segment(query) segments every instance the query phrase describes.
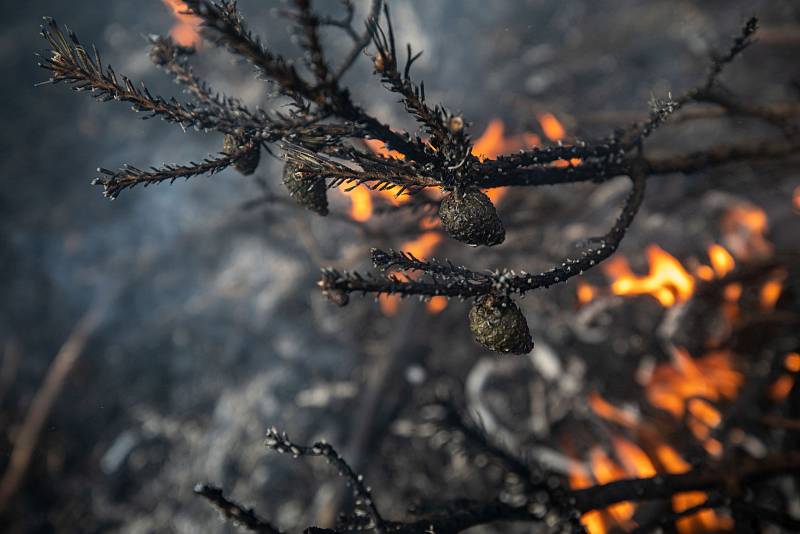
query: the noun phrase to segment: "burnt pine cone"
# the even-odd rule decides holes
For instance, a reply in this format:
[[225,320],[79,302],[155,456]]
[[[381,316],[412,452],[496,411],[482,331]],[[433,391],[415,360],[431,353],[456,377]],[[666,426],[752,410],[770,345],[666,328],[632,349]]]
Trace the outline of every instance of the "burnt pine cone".
[[520,354],[528,354],[533,348],[534,344],[525,318],[517,305],[510,298],[489,296],[475,302],[469,312],[469,324],[475,341],[490,350],[497,352]]
[[[258,166],[260,161],[260,149],[256,143],[253,148],[237,160],[234,164],[234,168],[244,175],[250,175],[254,173]],[[245,141],[239,137],[229,134],[225,134],[223,144],[223,153],[230,155],[238,151]]]
[[444,228],[451,237],[470,245],[481,245],[492,246],[502,243],[505,238],[505,230],[494,206],[488,196],[479,189],[474,187],[470,187],[464,190],[455,190],[444,198],[439,209],[439,216]]
[[325,183],[321,180],[310,178],[301,172],[297,172],[293,166],[286,164],[284,168],[283,177],[283,182],[293,200],[302,206],[322,216],[328,215],[328,208],[327,189]]

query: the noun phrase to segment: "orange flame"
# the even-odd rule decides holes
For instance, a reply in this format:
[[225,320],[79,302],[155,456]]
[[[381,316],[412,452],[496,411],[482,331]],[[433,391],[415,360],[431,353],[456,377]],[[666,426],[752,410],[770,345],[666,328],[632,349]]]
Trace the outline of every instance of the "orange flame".
[[[732,527],[730,518],[718,516],[713,510],[703,510],[689,516],[679,519],[676,523],[677,530],[682,534],[686,534],[698,532],[716,532],[722,530],[727,530]],[[664,444],[660,444],[655,449],[656,456],[663,467],[669,474],[682,474],[690,471],[690,466],[671,446]],[[687,492],[678,494],[673,497],[673,508],[676,512],[680,512],[705,502],[707,495],[702,492]]]
[[635,414],[617,407],[607,401],[595,392],[591,392],[588,396],[589,405],[596,414],[606,420],[611,421],[628,428],[635,428],[638,424],[638,419]]
[[656,467],[644,451],[632,442],[619,436],[612,436],[612,442],[616,452],[628,475],[643,478],[656,476],[657,472]]
[[405,155],[395,150],[389,149],[383,141],[376,139],[364,139],[364,141],[367,146],[372,152],[385,158],[401,159],[405,159]]
[[797,186],[793,191],[793,197],[792,201],[794,209],[800,211],[800,186]]
[[171,29],[170,34],[174,40],[179,45],[188,47],[190,46],[199,47],[202,42],[198,29],[200,25],[201,21],[197,16],[185,14],[189,7],[181,0],[163,0],[164,4],[171,8],[175,17],[177,20]]
[[771,400],[778,402],[784,400],[790,393],[794,386],[797,374],[800,373],[800,354],[794,352],[786,355],[784,362],[784,366],[787,372],[776,379],[770,387],[768,393]]
[[350,217],[354,220],[360,222],[364,222],[370,219],[373,211],[371,194],[369,189],[361,185],[357,186],[353,188],[352,184],[343,184],[339,186],[340,191],[346,193],[351,202],[350,213]]
[[585,282],[580,281],[577,286],[576,293],[578,302],[581,306],[590,302],[595,298],[597,291],[594,287]]
[[620,257],[605,269],[607,274],[611,274],[614,279],[610,290],[617,295],[638,295],[647,294],[653,296],[665,307],[670,307],[691,297],[694,291],[694,279],[684,268],[678,260],[656,245],[649,245],[646,250],[650,271],[647,276],[640,277],[633,274],[624,258]]
[[782,292],[783,282],[786,276],[786,272],[782,270],[772,275],[773,276],[768,280],[767,280],[761,288],[759,298],[761,308],[766,311],[774,310]]
[[714,271],[719,278],[723,277],[735,268],[735,261],[729,252],[723,247],[717,244],[711,244],[708,249],[708,254]]
[[[601,447],[595,447],[590,450],[589,457],[593,474],[598,483],[605,484],[627,477],[624,469],[615,463],[606,453]],[[626,501],[609,506],[608,510],[612,517],[619,522],[624,523],[630,520],[633,516],[635,509],[633,503]]]
[[738,257],[745,259],[753,257],[761,257],[769,255],[772,251],[772,245],[766,240],[765,235],[768,229],[768,220],[765,212],[759,207],[748,204],[743,204],[729,209],[722,218],[721,229],[726,246]]
[[710,353],[696,361],[684,349],[678,348],[673,351],[673,362],[657,366],[645,387],[648,400],[651,404],[670,413],[677,419],[683,418],[687,412],[691,417],[687,419],[687,425],[697,439],[702,442],[709,453],[715,455],[721,452],[720,444],[710,438],[710,429],[716,427],[721,423],[722,417],[712,402],[724,399],[734,399],[744,379],[743,375],[732,367],[731,353],[722,351]]
[[564,139],[566,135],[566,132],[563,126],[553,114],[549,113],[543,113],[538,116],[539,123],[546,137],[551,141],[559,141]]
[[[415,239],[403,244],[400,249],[411,254],[418,259],[425,259],[430,256],[442,240],[442,236],[439,232],[431,231],[426,231]],[[392,316],[396,314],[399,308],[400,297],[397,295],[391,295],[381,294],[379,297],[379,303],[382,313],[387,316]],[[447,299],[443,297],[444,301],[444,307],[439,299],[435,298],[428,302],[428,310],[434,313],[440,313],[447,305]],[[398,278],[403,278],[403,275],[397,274]],[[436,304],[431,304],[435,300]]]
[[[471,153],[482,161],[496,158],[502,154],[513,152],[525,148],[532,148],[540,144],[541,140],[536,134],[527,132],[522,134],[506,137],[504,124],[502,120],[496,118],[491,120],[483,132],[476,140],[472,148]],[[507,188],[493,188],[485,191],[493,203],[497,204],[507,192]]]
[[426,309],[429,313],[434,315],[440,313],[447,308],[448,304],[448,299],[443,296],[434,296],[428,301],[426,305]]

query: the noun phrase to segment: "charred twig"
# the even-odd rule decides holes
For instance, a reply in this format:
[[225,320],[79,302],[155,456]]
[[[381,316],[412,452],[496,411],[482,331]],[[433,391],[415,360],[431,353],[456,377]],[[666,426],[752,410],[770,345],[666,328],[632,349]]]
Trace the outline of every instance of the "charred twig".
[[194,493],[204,498],[215,508],[220,512],[224,518],[233,522],[248,531],[264,534],[281,534],[281,531],[263,519],[258,516],[252,508],[247,508],[225,497],[221,488],[206,484],[199,484],[194,487]]
[[166,181],[173,182],[181,178],[188,179],[195,176],[217,174],[251,154],[257,148],[251,144],[246,144],[230,154],[223,154],[215,157],[209,156],[199,163],[193,162],[184,165],[176,164],[169,164],[159,168],[153,167],[149,170],[144,170],[128,165],[116,171],[101,168],[97,170],[102,175],[93,181],[93,185],[99,185],[103,187],[105,195],[110,198],[115,198],[124,190],[132,188],[138,185],[147,186]]
[[287,435],[272,428],[267,433],[265,440],[265,446],[277,452],[291,454],[296,457],[303,456],[322,456],[338,470],[339,474],[348,480],[348,485],[352,486],[356,502],[356,506],[363,507],[371,519],[375,531],[381,533],[386,532],[386,525],[373,500],[370,488],[364,484],[363,477],[355,473],[349,465],[337,452],[331,445],[325,442],[317,442],[310,446],[301,446],[290,441]]

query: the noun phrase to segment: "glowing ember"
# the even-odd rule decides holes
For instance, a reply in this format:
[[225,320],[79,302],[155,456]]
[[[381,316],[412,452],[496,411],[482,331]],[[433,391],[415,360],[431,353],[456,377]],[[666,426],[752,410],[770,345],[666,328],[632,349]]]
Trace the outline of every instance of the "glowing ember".
[[735,268],[735,261],[729,252],[723,247],[717,244],[712,244],[707,251],[714,271],[718,277],[723,277]]
[[800,210],[800,186],[798,186],[794,189],[793,194],[793,206],[796,210]]
[[768,393],[769,398],[776,402],[784,400],[790,393],[794,386],[797,374],[800,373],[800,354],[794,352],[786,355],[784,362],[784,366],[787,372],[779,377],[770,387]]
[[614,262],[606,266],[605,272],[614,279],[611,286],[611,291],[617,295],[650,295],[657,299],[663,307],[671,307],[677,303],[686,301],[694,293],[694,279],[685,269],[678,260],[656,245],[649,245],[646,250],[649,266],[649,274],[645,276],[637,276],[633,274],[624,258],[620,257]]
[[592,286],[582,281],[578,283],[576,292],[578,303],[582,305],[591,302],[595,298],[597,290]]
[[172,9],[173,13],[177,20],[171,29],[170,34],[174,41],[179,45],[187,47],[191,46],[195,47],[199,47],[202,41],[198,29],[201,21],[197,16],[185,14],[188,8],[184,1],[178,0],[163,0],[166,5]]
[[426,305],[426,310],[431,314],[436,314],[440,313],[447,308],[448,304],[448,298],[441,296],[435,296],[428,301]]
[[785,367],[789,372],[796,373],[800,373],[800,354],[795,352],[788,354],[785,358],[784,363]]
[[782,293],[783,280],[786,278],[786,271],[782,271],[777,273],[764,283],[760,291],[759,299],[761,308],[766,311],[770,311],[774,309]]
[[762,209],[756,206],[747,204],[737,206],[728,210],[722,218],[721,229],[726,247],[738,257],[743,259],[767,256],[772,252],[772,245],[766,240],[765,235],[768,229],[768,222],[766,214]]
[[770,386],[768,394],[770,399],[777,402],[785,399],[789,394],[794,386],[795,378],[794,376],[786,374],[787,375],[782,375]]

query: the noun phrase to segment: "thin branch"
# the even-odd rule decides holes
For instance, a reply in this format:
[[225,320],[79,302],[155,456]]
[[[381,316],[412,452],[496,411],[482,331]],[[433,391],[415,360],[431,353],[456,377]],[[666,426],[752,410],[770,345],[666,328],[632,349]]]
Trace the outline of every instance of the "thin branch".
[[258,149],[251,143],[247,143],[237,148],[233,153],[207,157],[201,162],[191,162],[187,164],[168,164],[159,168],[153,167],[146,171],[127,165],[116,171],[101,168],[97,171],[102,174],[91,183],[104,187],[104,195],[112,199],[117,198],[121,192],[139,185],[147,186],[167,181],[171,183],[181,178],[186,179],[201,175],[212,175],[220,172],[251,154],[253,150]]
[[217,509],[224,518],[233,522],[248,531],[263,534],[282,534],[281,531],[260,517],[255,512],[252,508],[247,508],[236,502],[225,497],[221,488],[206,484],[198,484],[193,489],[194,493],[207,500],[213,507]]
[[306,456],[322,456],[337,469],[340,475],[346,478],[353,490],[357,506],[363,506],[372,521],[374,530],[379,533],[386,533],[386,525],[373,500],[370,488],[365,485],[363,476],[356,474],[349,465],[330,444],[323,441],[317,442],[310,446],[297,445],[290,440],[286,434],[272,428],[267,431],[265,442],[267,447],[280,453],[290,454],[295,457]]

